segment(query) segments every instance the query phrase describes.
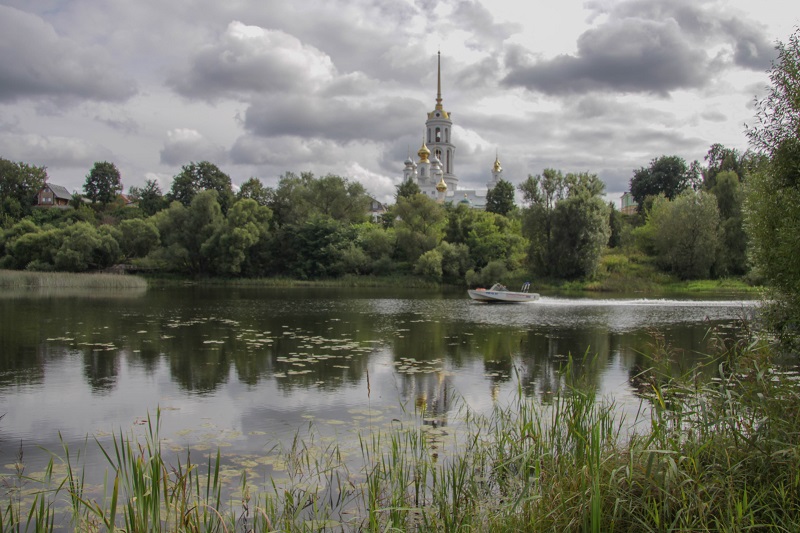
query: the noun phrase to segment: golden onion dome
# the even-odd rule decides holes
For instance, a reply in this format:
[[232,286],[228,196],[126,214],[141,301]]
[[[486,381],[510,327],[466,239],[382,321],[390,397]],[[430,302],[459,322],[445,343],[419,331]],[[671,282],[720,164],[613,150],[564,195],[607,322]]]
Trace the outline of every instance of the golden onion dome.
[[502,170],[501,164],[500,163],[499,158],[496,158],[493,168],[495,172],[501,172]]
[[439,182],[436,186],[436,190],[441,193],[447,192],[446,191],[448,187],[447,186],[447,185],[442,177]]
[[430,151],[425,144],[424,139],[421,147],[418,152],[418,154],[421,163],[425,163],[429,162],[428,160],[428,156],[429,156],[431,152]]

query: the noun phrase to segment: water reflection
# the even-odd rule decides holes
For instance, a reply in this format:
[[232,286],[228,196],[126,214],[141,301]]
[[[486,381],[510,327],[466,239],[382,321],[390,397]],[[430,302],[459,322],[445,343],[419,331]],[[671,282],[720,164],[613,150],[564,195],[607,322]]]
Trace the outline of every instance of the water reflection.
[[[519,384],[526,394],[547,402],[566,385],[580,383],[625,401],[638,401],[632,379],[646,366],[655,341],[667,345],[676,356],[668,365],[676,374],[694,366],[708,348],[708,328],[716,327],[730,335],[737,321],[754,310],[750,301],[606,300],[547,298],[531,305],[499,306],[475,304],[459,293],[434,295],[412,291],[317,289],[213,289],[190,287],[150,291],[131,297],[56,298],[36,296],[0,298],[0,413],[5,413],[0,438],[54,447],[59,429],[73,439],[127,427],[159,406],[170,407],[168,436],[177,443],[191,443],[206,434],[200,427],[218,428],[229,444],[249,452],[263,449],[265,437],[293,432],[309,419],[322,420],[335,430],[335,420],[359,424],[362,409],[380,410],[385,421],[400,409],[424,411],[426,423],[441,426],[452,424],[453,397],[460,396],[474,409],[484,410],[510,396]],[[16,451],[0,446],[4,459]]]

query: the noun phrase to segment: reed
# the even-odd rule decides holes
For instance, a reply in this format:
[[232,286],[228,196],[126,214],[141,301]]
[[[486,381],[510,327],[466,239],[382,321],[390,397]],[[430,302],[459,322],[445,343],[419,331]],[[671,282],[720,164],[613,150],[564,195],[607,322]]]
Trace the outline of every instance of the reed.
[[27,288],[44,289],[147,289],[147,282],[142,278],[137,276],[94,273],[82,273],[43,272],[0,270],[0,287],[4,288],[21,289]]
[[[118,434],[103,451],[110,469],[102,496],[87,492],[79,458],[64,447],[67,475],[60,481],[51,466],[43,479],[27,479],[22,471],[5,485],[18,487],[0,516],[0,531],[48,531],[59,525],[54,503],[61,498],[70,502],[72,527],[83,530],[170,531],[566,531],[742,531],[752,529],[800,531],[800,390],[772,364],[771,350],[758,340],[734,343],[720,343],[720,352],[705,363],[716,370],[715,378],[701,380],[696,370],[677,380],[665,378],[663,362],[669,353],[654,354],[652,365],[639,376],[646,399],[632,421],[619,416],[613,402],[596,396],[592,387],[574,380],[569,362],[562,371],[563,392],[546,405],[526,397],[520,384],[516,400],[482,417],[461,404],[458,427],[443,428],[459,437],[445,445],[441,440],[442,428],[432,429],[419,412],[383,431],[369,428],[358,434],[359,459],[348,458],[340,443],[321,444],[311,425],[305,433],[298,431],[290,445],[265,452],[277,457],[289,479],[255,481],[242,474],[237,492],[226,496],[220,469],[222,455],[210,456],[203,468],[193,463],[187,451],[186,460],[171,468],[158,442],[159,413],[147,425],[144,437]],[[655,350],[668,352],[669,346],[660,343]],[[23,491],[36,495],[25,500]]]

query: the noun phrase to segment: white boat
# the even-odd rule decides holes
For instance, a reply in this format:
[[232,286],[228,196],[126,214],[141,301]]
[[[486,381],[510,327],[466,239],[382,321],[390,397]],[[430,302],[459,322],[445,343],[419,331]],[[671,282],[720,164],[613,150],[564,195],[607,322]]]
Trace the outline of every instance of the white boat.
[[536,293],[529,293],[530,283],[526,282],[522,287],[521,292],[509,291],[503,284],[496,283],[489,289],[480,288],[468,291],[469,296],[474,300],[489,303],[524,303],[537,301],[540,296]]

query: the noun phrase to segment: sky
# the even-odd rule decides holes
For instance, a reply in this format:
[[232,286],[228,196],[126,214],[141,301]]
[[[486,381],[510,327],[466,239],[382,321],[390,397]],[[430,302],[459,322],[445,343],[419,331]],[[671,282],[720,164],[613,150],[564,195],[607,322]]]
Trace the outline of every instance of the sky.
[[783,0],[604,0],[545,2],[513,0],[304,0],[296,2],[261,0],[0,0],[0,158],[48,167],[49,182],[80,192],[95,161],[112,161],[120,171],[125,190],[154,178],[166,194],[183,165],[207,159],[229,175],[235,188],[253,176],[273,188],[284,173],[334,174],[360,182],[378,200],[390,202],[402,177],[403,161],[421,147],[426,113],[435,109],[437,52],[441,52],[442,104],[453,120],[454,168],[461,188],[485,189],[496,155],[501,160],[505,179],[516,185],[547,168],[596,174],[605,182],[608,199],[627,191],[632,172],[664,154],[702,162],[712,143],[747,150],[745,124],[754,121],[754,99],[765,94],[776,41],[786,42],[800,24],[800,3]]

